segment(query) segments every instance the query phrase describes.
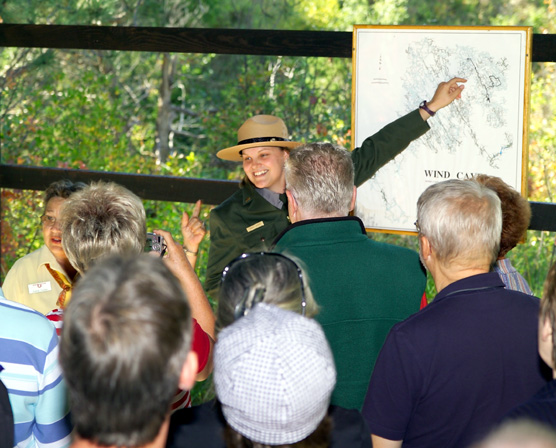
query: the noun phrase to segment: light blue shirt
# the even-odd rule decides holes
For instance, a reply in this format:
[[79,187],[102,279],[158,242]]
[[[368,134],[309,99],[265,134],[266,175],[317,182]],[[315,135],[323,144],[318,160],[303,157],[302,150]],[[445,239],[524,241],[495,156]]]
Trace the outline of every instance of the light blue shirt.
[[69,420],[69,410],[66,385],[58,361],[58,338],[54,326],[41,314],[23,305],[7,300],[2,296],[0,300],[0,365],[4,368],[0,373],[0,378],[7,388],[14,417],[15,428],[14,437],[15,446],[20,448],[35,447],[64,448],[70,445],[71,426]]

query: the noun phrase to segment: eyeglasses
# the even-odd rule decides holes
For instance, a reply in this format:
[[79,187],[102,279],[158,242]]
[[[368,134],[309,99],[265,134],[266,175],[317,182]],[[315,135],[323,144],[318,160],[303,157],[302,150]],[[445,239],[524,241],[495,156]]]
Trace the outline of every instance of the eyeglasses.
[[[305,317],[307,303],[306,301],[305,288],[303,278],[303,273],[300,267],[291,259],[279,253],[261,252],[256,253],[244,253],[233,260],[223,269],[221,280],[221,285],[223,285],[226,278],[232,267],[236,267],[240,263],[254,260],[258,257],[272,257],[278,260],[284,260],[286,263],[295,268],[299,279],[301,292],[301,315]],[[263,302],[266,294],[266,288],[257,286],[251,295],[251,288],[247,288],[242,298],[235,307],[234,314],[234,321],[248,314],[250,310],[258,303]]]
[[58,221],[59,220],[55,217],[50,215],[43,215],[40,217],[41,223],[48,227],[53,227]]
[[420,234],[421,233],[421,229],[418,221],[417,219],[414,223],[414,224],[416,228],[418,233]]

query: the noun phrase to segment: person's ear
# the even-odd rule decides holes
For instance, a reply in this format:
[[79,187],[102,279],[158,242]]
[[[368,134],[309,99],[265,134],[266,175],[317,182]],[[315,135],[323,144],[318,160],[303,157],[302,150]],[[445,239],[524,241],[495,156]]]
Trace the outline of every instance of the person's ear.
[[179,388],[182,390],[191,390],[195,383],[198,367],[198,358],[196,353],[190,350],[182,367],[179,380]]
[[350,212],[354,210],[357,196],[357,188],[354,184],[353,189],[353,193],[351,202],[350,207]]
[[298,205],[296,200],[290,190],[286,189],[286,191],[285,191],[288,201],[288,213],[290,218],[290,222],[293,223],[299,220],[297,216],[298,212]]
[[549,318],[545,318],[544,321],[540,330],[541,332],[540,337],[541,337],[543,341],[547,342],[548,341],[552,341],[552,336],[553,330],[551,322]]
[[419,235],[419,241],[421,253],[423,259],[426,260],[431,256],[432,252],[432,247],[429,240],[428,239],[425,235]]

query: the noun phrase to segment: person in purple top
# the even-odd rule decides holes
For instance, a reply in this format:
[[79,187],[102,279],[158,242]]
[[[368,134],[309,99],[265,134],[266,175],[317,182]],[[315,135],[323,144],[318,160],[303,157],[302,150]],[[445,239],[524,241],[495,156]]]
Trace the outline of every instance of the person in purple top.
[[379,355],[371,379],[362,411],[370,429],[374,448],[421,447],[465,448],[484,437],[505,413],[528,398],[547,382],[537,350],[537,335],[539,299],[530,295],[506,289],[498,274],[489,270],[498,255],[502,223],[500,200],[495,192],[475,181],[449,180],[429,186],[419,198],[417,206],[417,225],[421,260],[433,277],[438,293],[432,303],[392,328]]

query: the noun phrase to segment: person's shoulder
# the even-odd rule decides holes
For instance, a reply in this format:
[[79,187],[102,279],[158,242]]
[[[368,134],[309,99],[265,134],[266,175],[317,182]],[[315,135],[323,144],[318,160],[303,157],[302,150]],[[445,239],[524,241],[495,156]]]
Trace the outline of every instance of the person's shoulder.
[[520,291],[504,288],[496,292],[501,296],[503,296],[505,300],[508,300],[508,304],[514,304],[517,306],[531,307],[537,309],[540,305],[540,299],[537,297]]
[[0,319],[2,330],[0,330],[0,337],[10,334],[20,340],[28,340],[35,338],[40,341],[49,340],[55,332],[55,327],[45,316],[37,311],[19,303],[4,299],[0,299]]
[[328,414],[332,420],[331,447],[344,447],[348,446],[352,448],[371,448],[372,444],[369,436],[370,431],[361,413],[358,409],[347,409],[339,406],[331,405],[328,410]]
[[220,405],[214,400],[195,406],[179,410],[174,412],[171,417],[166,448],[186,446],[206,446],[214,448],[225,447],[224,440],[221,435],[225,426],[225,420],[221,411]]
[[43,259],[44,249],[48,250],[45,245],[41,247],[30,253],[22,257],[15,261],[12,267],[8,272],[6,278],[8,278],[8,275],[16,273],[21,270],[28,270],[30,265],[34,265],[38,266],[42,257]]
[[535,395],[525,402],[518,405],[512,409],[502,418],[501,422],[526,418],[536,420],[556,426],[556,380],[552,380],[542,387]]
[[402,263],[406,262],[413,265],[416,261],[419,262],[419,256],[418,252],[412,249],[388,243],[376,241],[372,239],[369,239],[367,244],[372,251],[383,259],[388,260],[394,260],[398,263]]
[[406,254],[404,255],[413,256],[418,255],[416,251],[412,249],[405,247],[389,243],[377,241],[369,237],[369,241],[376,247],[376,250],[381,250],[385,252],[385,253],[389,253],[399,255]]
[[211,216],[224,216],[228,214],[232,213],[242,206],[243,202],[243,193],[242,189],[238,189],[238,190],[225,200],[211,210]]

